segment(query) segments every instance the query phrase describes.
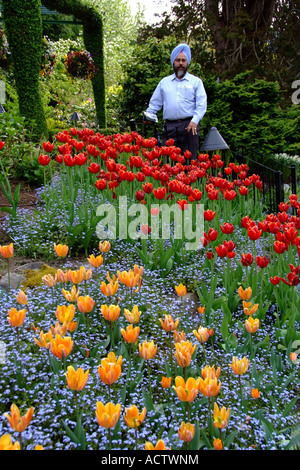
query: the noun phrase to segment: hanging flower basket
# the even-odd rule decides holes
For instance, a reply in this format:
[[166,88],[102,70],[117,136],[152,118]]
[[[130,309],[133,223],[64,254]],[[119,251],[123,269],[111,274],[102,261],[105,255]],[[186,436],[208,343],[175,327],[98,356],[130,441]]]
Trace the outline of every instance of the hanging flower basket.
[[8,44],[4,31],[1,29],[0,30],[0,67],[5,68],[9,65],[9,54],[10,56]]
[[42,42],[41,66],[40,75],[43,76],[49,76],[52,70],[55,63],[55,58],[56,58],[55,54],[52,49],[51,46],[50,42],[47,36],[44,36]]
[[71,50],[68,54],[65,59],[64,63],[68,74],[74,78],[80,78],[86,80],[92,79],[95,73],[95,67],[94,62],[89,52],[85,50]]

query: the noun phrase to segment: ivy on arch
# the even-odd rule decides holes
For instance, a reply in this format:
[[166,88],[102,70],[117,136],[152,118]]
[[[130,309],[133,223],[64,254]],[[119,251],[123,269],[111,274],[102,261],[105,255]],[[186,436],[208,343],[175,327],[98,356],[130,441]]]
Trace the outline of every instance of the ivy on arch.
[[[32,122],[34,127],[34,136],[38,139],[47,135],[47,126],[39,90],[39,77],[41,58],[42,30],[42,20],[40,8],[41,0],[2,0],[5,30],[11,52],[14,69],[14,74],[18,96],[20,113],[25,116],[26,120]],[[101,15],[92,7],[85,4],[80,0],[43,0],[44,6],[65,14],[71,15],[82,22],[84,43],[86,48],[92,55],[96,69],[92,82],[97,120],[101,128],[106,127],[105,97],[104,64],[103,39],[103,27]]]

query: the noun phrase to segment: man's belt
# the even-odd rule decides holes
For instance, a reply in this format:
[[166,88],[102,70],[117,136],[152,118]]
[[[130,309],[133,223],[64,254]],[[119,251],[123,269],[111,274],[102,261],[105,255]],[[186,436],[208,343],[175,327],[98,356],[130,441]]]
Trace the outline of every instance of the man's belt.
[[191,120],[193,116],[189,116],[191,117],[182,118],[184,119],[172,120],[166,119],[165,122],[168,123],[179,123],[189,120]]

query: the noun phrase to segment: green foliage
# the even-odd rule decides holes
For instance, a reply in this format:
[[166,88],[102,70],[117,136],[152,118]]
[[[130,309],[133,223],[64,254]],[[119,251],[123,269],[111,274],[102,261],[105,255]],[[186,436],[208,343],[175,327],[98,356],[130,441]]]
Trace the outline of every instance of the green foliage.
[[42,136],[47,136],[47,128],[38,86],[40,70],[41,58],[42,26],[39,0],[3,0],[3,12],[5,20],[5,31],[8,41],[11,53],[14,70],[14,74],[19,101],[20,112],[29,122],[33,123],[34,127],[33,137],[37,140]]

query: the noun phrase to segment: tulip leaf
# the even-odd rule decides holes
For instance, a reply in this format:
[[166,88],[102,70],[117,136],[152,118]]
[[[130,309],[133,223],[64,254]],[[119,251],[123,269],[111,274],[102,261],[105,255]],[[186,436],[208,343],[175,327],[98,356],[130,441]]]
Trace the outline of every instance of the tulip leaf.
[[189,445],[189,450],[199,450],[200,448],[200,442],[201,444],[200,437],[200,433],[198,420],[195,425],[195,433],[193,438]]
[[144,390],[142,391],[144,402],[144,406],[146,407],[147,411],[153,411],[154,409],[153,403],[151,395],[146,392],[146,390]]

